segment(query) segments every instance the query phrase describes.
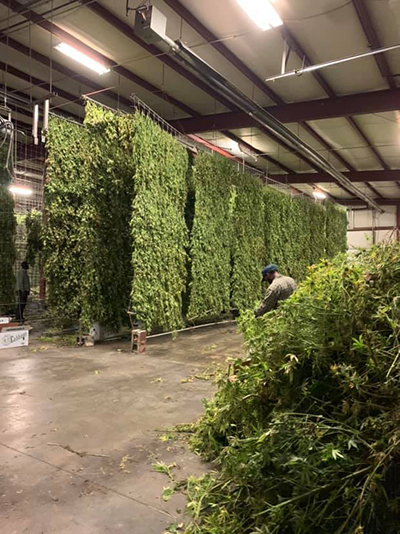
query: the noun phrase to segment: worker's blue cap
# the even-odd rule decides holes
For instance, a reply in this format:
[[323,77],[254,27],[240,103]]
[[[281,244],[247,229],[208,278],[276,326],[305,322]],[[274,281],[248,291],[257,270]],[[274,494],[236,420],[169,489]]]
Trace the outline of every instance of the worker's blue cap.
[[262,271],[262,275],[264,279],[265,277],[265,276],[272,273],[276,271],[279,271],[279,267],[275,264],[269,264],[269,265],[263,268]]

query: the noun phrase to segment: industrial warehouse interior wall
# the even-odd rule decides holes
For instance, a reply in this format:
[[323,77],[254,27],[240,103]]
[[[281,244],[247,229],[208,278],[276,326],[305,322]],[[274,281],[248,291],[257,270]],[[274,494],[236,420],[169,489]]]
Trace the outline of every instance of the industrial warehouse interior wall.
[[252,175],[243,172],[227,159],[211,154],[197,154],[192,167],[186,149],[150,119],[138,113],[133,116],[111,112],[88,102],[84,127],[53,117],[50,123],[48,141],[47,178],[45,193],[44,258],[50,308],[56,318],[78,320],[86,331],[94,321],[118,330],[130,309],[149,331],[177,329],[184,324],[184,315],[192,321],[217,316],[234,308],[242,310],[253,306],[261,296],[260,268],[267,262],[278,263],[282,271],[300,280],[310,264],[346,249],[346,215],[334,206],[324,207],[302,199],[297,200],[262,184]]
[[0,258],[0,313],[5,314],[14,311],[15,293],[14,263],[16,258],[15,236],[16,230],[16,221],[14,213],[14,203],[13,198],[8,189],[10,181],[10,177],[6,168],[8,149],[8,143],[5,143],[0,149]]

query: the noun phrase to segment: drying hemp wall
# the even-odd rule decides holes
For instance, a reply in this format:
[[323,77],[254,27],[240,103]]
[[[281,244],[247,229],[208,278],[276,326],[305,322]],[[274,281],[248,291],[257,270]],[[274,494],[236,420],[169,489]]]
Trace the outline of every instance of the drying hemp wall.
[[47,150],[45,194],[45,225],[43,239],[45,267],[45,275],[47,283],[48,302],[54,317],[63,322],[69,319],[74,320],[80,317],[82,305],[82,279],[86,249],[81,229],[86,220],[85,200],[87,193],[88,180],[85,175],[84,160],[87,146],[86,133],[80,126],[56,117],[51,117],[46,142]]
[[111,328],[118,329],[123,319],[127,317],[126,310],[128,309],[132,275],[131,258],[131,236],[128,223],[131,215],[131,208],[134,191],[134,162],[132,145],[134,124],[132,116],[113,112],[89,102],[86,105],[85,125],[86,133],[85,175],[87,182],[84,204],[85,217],[82,223],[82,240],[85,245],[84,266],[81,281],[82,304],[81,323],[86,329],[94,322],[98,322]]
[[261,290],[261,281],[260,268],[266,256],[265,241],[263,187],[260,181],[248,173],[235,172],[233,176],[232,185],[235,193],[234,198],[232,225],[232,237],[231,260],[232,267],[231,276],[231,307],[242,310],[252,306],[260,298]]
[[322,258],[331,257],[346,250],[346,213],[329,203],[325,206],[316,204],[306,199],[296,199],[269,186],[263,187],[257,178],[245,172],[237,172],[233,163],[226,159],[211,154],[203,154],[196,157],[193,171],[195,194],[194,218],[190,244],[191,274],[189,317],[201,318],[218,316],[232,308],[241,310],[254,306],[262,294],[260,270],[264,264],[277,263],[282,272],[300,281],[306,275],[308,267]]
[[134,146],[133,155],[135,166],[135,177],[134,182],[135,196],[132,207],[131,231],[133,243],[132,264],[134,272],[132,286],[131,301],[138,318],[144,321],[148,330],[159,329],[169,330],[183,326],[182,297],[186,287],[187,271],[186,267],[187,257],[188,235],[185,219],[185,207],[187,196],[188,153],[174,138],[164,131],[149,118],[137,113],[134,120]]
[[15,300],[15,280],[13,268],[16,256],[15,240],[16,226],[16,222],[14,214],[14,203],[13,198],[8,189],[10,182],[10,176],[6,167],[9,144],[7,140],[0,149],[0,254],[1,258],[0,265],[0,313],[4,314],[13,311]]
[[190,248],[191,262],[191,276],[190,301],[188,313],[190,318],[204,317],[209,314],[218,316],[221,312],[230,310],[230,274],[231,266],[232,214],[231,204],[235,201],[231,186],[234,169],[229,160],[200,153],[196,158],[193,173],[193,179],[195,191],[195,206]]
[[264,187],[256,177],[245,172],[234,163],[220,156],[202,153],[192,159],[180,144],[148,117],[136,112],[134,116],[110,111],[89,102],[86,107],[86,119],[82,126],[53,117],[49,129],[43,244],[50,307],[57,318],[78,320],[86,331],[95,321],[117,330],[127,318],[126,310],[131,310],[149,331],[178,329],[187,321],[198,321],[220,316],[234,308],[241,310],[252,308],[262,295],[260,269],[267,263],[277,263],[282,271],[301,281],[309,265],[346,249],[346,215],[332,205],[321,206],[302,199],[298,200],[269,187]]

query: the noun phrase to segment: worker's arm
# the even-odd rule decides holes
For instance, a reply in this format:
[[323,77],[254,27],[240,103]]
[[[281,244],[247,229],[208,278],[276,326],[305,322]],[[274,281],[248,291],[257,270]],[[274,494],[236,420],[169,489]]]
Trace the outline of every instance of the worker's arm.
[[255,312],[255,317],[259,317],[272,310],[275,309],[278,301],[279,293],[279,287],[275,287],[272,285],[267,291],[264,299],[259,307]]

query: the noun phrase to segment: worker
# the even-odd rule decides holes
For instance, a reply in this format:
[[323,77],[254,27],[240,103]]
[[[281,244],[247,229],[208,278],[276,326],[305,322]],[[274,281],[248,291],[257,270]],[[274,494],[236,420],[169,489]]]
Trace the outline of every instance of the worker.
[[266,313],[277,308],[279,302],[288,299],[296,289],[296,283],[291,277],[280,275],[278,266],[274,264],[270,264],[262,269],[262,281],[270,284],[265,296],[261,304],[255,312],[254,311],[256,317],[260,317]]
[[17,321],[25,321],[24,314],[24,310],[26,306],[28,297],[30,292],[30,281],[28,273],[29,266],[27,262],[24,261],[21,263],[21,267],[17,275],[17,283],[18,303],[16,317]]

